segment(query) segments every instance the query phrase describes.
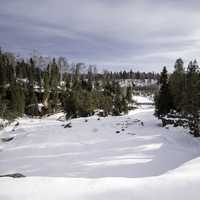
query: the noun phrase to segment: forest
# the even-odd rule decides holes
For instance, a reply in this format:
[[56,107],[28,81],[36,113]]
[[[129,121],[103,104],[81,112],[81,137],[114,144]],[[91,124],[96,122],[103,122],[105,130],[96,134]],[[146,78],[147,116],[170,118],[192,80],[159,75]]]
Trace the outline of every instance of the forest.
[[164,67],[160,77],[160,81],[159,82],[160,88],[159,92],[155,96],[155,114],[158,118],[162,120],[163,126],[165,126],[168,124],[174,124],[174,126],[178,126],[189,127],[190,133],[196,137],[200,137],[200,117],[199,113],[200,107],[200,73],[198,64],[196,60],[190,61],[187,68],[184,68],[184,62],[180,57],[175,63],[174,70],[172,74],[168,74],[166,67]]
[[[0,52],[0,118],[12,120],[25,114],[29,116],[38,116],[40,117],[61,111],[65,111],[67,119],[72,118],[92,116],[97,109],[102,116],[113,115],[120,115],[128,112],[129,106],[132,102],[133,89],[138,89],[132,80],[159,80],[159,74],[153,73],[136,72],[130,71],[113,72],[105,71],[98,73],[96,67],[91,65],[87,66],[83,63],[76,63],[68,64],[67,60],[62,57],[49,59],[47,63],[42,56],[36,58],[32,57],[28,59],[17,58],[14,54],[1,51]],[[124,81],[128,79],[132,81],[124,85],[120,84]],[[142,89],[150,91],[156,88],[150,88],[146,86]]]
[[[27,59],[17,58],[14,54],[1,51],[0,52],[0,118],[5,119],[12,120],[25,114],[32,117],[40,117],[52,114],[57,112],[64,111],[67,119],[72,118],[92,116],[95,112],[102,116],[127,114],[128,110],[134,108],[134,103],[132,99],[132,95],[143,91],[147,94],[154,94],[155,106],[155,116],[162,120],[163,127],[169,124],[177,126],[189,127],[190,133],[196,137],[200,137],[200,117],[199,113],[200,105],[200,74],[198,64],[196,60],[190,62],[185,70],[183,59],[177,59],[174,66],[174,71],[168,74],[166,66],[160,74],[151,72],[147,73],[143,72],[124,71],[116,72],[108,71],[98,72],[96,66],[90,65],[86,65],[83,63],[71,63],[70,65],[64,57],[54,58],[50,59],[46,63],[41,55],[37,60],[34,56]],[[136,81],[156,81],[156,84],[136,85]]]

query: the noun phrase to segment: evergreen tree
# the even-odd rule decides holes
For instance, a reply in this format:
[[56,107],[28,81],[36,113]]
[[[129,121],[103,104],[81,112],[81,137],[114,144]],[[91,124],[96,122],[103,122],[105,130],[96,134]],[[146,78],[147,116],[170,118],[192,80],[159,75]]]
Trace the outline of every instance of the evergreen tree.
[[28,90],[26,94],[26,100],[25,113],[32,116],[37,115],[38,115],[38,103],[34,88],[33,86],[29,86],[28,89]]
[[126,98],[124,97],[123,97],[121,102],[122,108],[122,112],[125,114],[129,113],[128,112],[128,103]]
[[60,81],[60,73],[58,65],[57,66],[56,62],[55,58],[54,58],[50,68],[51,68],[50,71],[51,69],[50,76],[50,80],[51,94],[49,104],[50,102],[50,108],[52,112],[55,112],[57,110],[59,102],[59,98],[58,97],[59,93]]
[[48,109],[48,104],[50,92],[49,77],[49,73],[47,69],[45,72],[44,70],[43,79],[43,86],[44,90],[43,99],[43,104],[46,109]]
[[8,101],[7,103],[4,97],[3,99],[3,97],[0,93],[0,118],[3,119],[7,119],[8,111]]
[[35,73],[35,64],[32,58],[30,60],[30,66],[28,68],[28,82],[29,86],[33,86],[34,87]]
[[97,102],[95,97],[95,93],[91,92],[86,91],[88,90],[84,90],[80,89],[82,90],[73,90],[69,92],[71,93],[66,92],[64,106],[65,104],[64,109],[66,113],[66,118],[82,117],[86,117],[92,115],[97,107]]
[[6,78],[6,73],[7,63],[6,61],[7,59],[5,55],[1,53],[0,56],[0,93],[3,97],[3,94],[5,94]]
[[56,62],[55,58],[54,58],[52,63],[50,67],[50,85],[53,90],[56,90],[57,88],[60,84],[60,73],[58,65],[57,66]]
[[93,73],[93,67],[90,65],[88,69],[88,78],[87,87],[88,91],[92,91],[93,87],[94,76]]
[[114,99],[113,106],[113,115],[116,115],[117,116],[121,114],[122,112],[122,104],[121,100],[122,100],[120,96],[121,95],[116,95]]
[[106,116],[110,114],[112,114],[113,109],[113,105],[112,98],[113,97],[109,96],[102,95],[99,99],[99,108],[103,110],[104,112],[104,116]]
[[168,114],[173,107],[172,98],[172,94],[171,96],[170,91],[168,83],[168,76],[166,67],[164,67],[162,73],[161,72],[160,83],[160,89],[158,94],[155,98],[155,115],[159,118]]
[[132,102],[132,98],[133,92],[132,87],[128,86],[127,88],[127,92],[126,97],[127,100],[130,104]]
[[172,74],[169,79],[169,83],[171,94],[173,97],[173,101],[174,109],[176,109],[176,111],[181,112],[183,105],[183,100],[185,85],[185,74],[184,70],[183,63],[182,59],[177,59],[176,63],[175,64],[175,69],[173,73]]
[[41,91],[42,85],[42,73],[41,69],[37,67],[36,69],[35,67],[35,81],[37,82],[37,86],[38,86],[40,91]]
[[24,113],[25,109],[25,97],[23,89],[20,86],[20,85],[15,82],[14,81],[11,85],[11,97],[10,102],[11,112],[12,112],[14,117],[22,117]]
[[199,137],[200,135],[200,126],[199,128],[200,122],[199,110],[200,108],[200,100],[199,102],[200,96],[200,75],[198,71],[198,66],[196,61],[192,62],[190,62],[188,66],[186,78],[185,85],[184,97],[183,110],[186,116],[188,117],[190,130],[191,132],[195,137]]

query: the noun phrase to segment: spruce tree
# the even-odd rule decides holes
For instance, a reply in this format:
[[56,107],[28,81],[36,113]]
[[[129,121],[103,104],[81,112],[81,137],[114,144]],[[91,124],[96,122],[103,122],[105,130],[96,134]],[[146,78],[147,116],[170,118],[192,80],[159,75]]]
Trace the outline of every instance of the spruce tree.
[[29,86],[33,86],[34,87],[35,73],[35,64],[32,58],[30,58],[30,64],[28,68],[28,82]]
[[196,137],[199,137],[200,135],[200,118],[199,114],[200,106],[200,100],[199,102],[200,96],[200,75],[198,71],[198,67],[199,68],[196,61],[193,62],[191,61],[188,66],[185,84],[184,101],[183,106],[183,110],[185,114],[189,121],[189,126],[191,134],[192,134]]
[[122,100],[120,95],[118,94],[114,97],[113,106],[113,115],[118,116],[121,114],[122,110]]
[[177,59],[177,60],[174,67],[175,69],[171,76],[170,75],[169,82],[170,90],[173,97],[173,101],[174,109],[179,112],[183,111],[182,110],[183,104],[183,100],[185,84],[185,74],[184,70],[183,63],[182,59]]
[[5,94],[6,76],[6,66],[7,68],[6,61],[6,57],[2,52],[0,55],[0,93],[1,95]]
[[168,76],[166,67],[164,67],[162,73],[161,72],[160,83],[160,89],[158,94],[155,98],[155,115],[159,118],[168,114],[173,107],[172,99],[172,95],[171,95],[168,83]]
[[49,73],[48,70],[45,70],[43,76],[43,86],[44,90],[43,97],[43,104],[46,109],[48,109],[48,105],[50,93],[49,77]]
[[26,94],[26,102],[25,113],[32,116],[37,115],[38,115],[38,103],[34,88],[33,86],[29,86],[28,89],[28,90]]
[[13,117],[22,117],[24,113],[25,109],[25,98],[24,91],[21,87],[20,85],[15,82],[13,82],[10,87],[11,89],[11,97],[10,102],[11,106],[11,110],[13,114]]
[[99,108],[103,110],[104,114],[104,116],[106,116],[110,114],[112,114],[113,108],[113,104],[112,97],[110,96],[101,95],[100,99],[99,100]]
[[126,97],[127,100],[130,104],[132,102],[132,98],[133,92],[132,87],[128,86],[127,88],[127,92]]
[[50,81],[51,93],[51,97],[49,102],[50,104],[51,111],[54,112],[57,110],[59,101],[58,97],[59,93],[58,92],[60,84],[60,73],[58,65],[56,63],[55,57],[50,67]]

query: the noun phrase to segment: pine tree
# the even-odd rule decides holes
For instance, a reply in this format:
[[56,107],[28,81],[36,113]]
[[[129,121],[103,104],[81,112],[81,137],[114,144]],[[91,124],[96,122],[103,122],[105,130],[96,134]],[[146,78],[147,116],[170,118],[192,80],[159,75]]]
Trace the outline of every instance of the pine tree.
[[93,71],[93,67],[90,65],[88,69],[88,73],[87,77],[88,75],[87,87],[88,91],[92,91],[93,87],[93,82],[94,78]]
[[113,107],[113,115],[118,116],[122,113],[122,100],[120,96],[120,95],[117,94],[114,98]]
[[173,97],[173,101],[174,109],[176,109],[176,111],[181,112],[183,104],[183,100],[185,84],[185,74],[184,70],[183,63],[182,59],[177,59],[177,60],[174,67],[175,69],[171,76],[170,75],[169,82],[170,90]]
[[48,109],[48,104],[50,92],[49,77],[49,73],[46,69],[46,71],[44,71],[43,78],[43,86],[44,90],[43,97],[43,104],[46,109]]
[[24,115],[25,107],[25,97],[23,89],[20,86],[20,85],[15,82],[13,82],[10,87],[11,89],[11,97],[10,101],[11,107],[11,112],[12,112],[14,117],[22,117],[23,113]]
[[29,86],[33,86],[34,87],[35,73],[35,64],[32,58],[30,60],[30,65],[28,69],[28,82]]
[[80,80],[81,76],[80,76],[82,65],[83,67],[83,63],[79,63],[77,64],[72,66],[73,77],[72,84],[72,89],[75,90],[80,90],[81,86]]
[[122,112],[125,114],[129,113],[128,112],[128,102],[126,98],[124,97],[123,97],[121,102],[122,108]]
[[200,118],[199,114],[200,104],[199,100],[200,98],[200,75],[198,71],[198,65],[196,61],[192,62],[190,62],[188,66],[186,78],[185,85],[184,97],[183,110],[189,121],[189,125],[191,133],[192,134],[196,137],[199,137],[200,135]]
[[8,110],[8,105],[6,104],[8,104],[5,100],[1,94],[0,95],[0,118],[2,119],[6,119],[7,118]]
[[164,67],[162,73],[161,72],[160,83],[160,89],[158,94],[155,98],[155,115],[159,118],[168,114],[173,107],[172,98],[172,94],[171,96],[170,91],[168,83],[168,76],[166,67]]
[[127,92],[126,97],[127,100],[130,104],[132,102],[132,98],[133,92],[132,87],[128,86],[127,88]]
[[57,66],[56,62],[55,58],[54,58],[52,63],[50,67],[50,85],[53,90],[55,90],[58,88],[56,87],[60,85],[60,73],[58,65]]
[[76,92],[77,91],[71,91],[70,93],[66,93],[65,96],[64,106],[64,110],[66,114],[66,119],[73,118],[75,118],[79,116],[79,109],[80,99]]
[[113,97],[109,96],[102,95],[99,99],[99,108],[103,110],[104,112],[104,116],[106,116],[110,114],[112,114],[113,108],[113,103],[112,98]]
[[38,115],[38,103],[34,88],[33,86],[30,86],[29,85],[28,90],[26,94],[26,101],[25,112],[26,114],[34,116],[34,115]]
[[58,96],[59,95],[58,90],[59,90],[58,88],[60,85],[60,73],[58,65],[57,66],[56,62],[55,58],[54,58],[50,68],[51,68],[50,75],[50,80],[51,94],[51,98],[49,102],[50,104],[50,108],[52,112],[55,112],[57,110],[59,101]]
[[42,74],[41,69],[37,67],[36,69],[35,67],[35,80],[37,83],[37,87],[38,85],[40,92],[42,88]]
[[0,55],[0,93],[1,95],[5,94],[5,90],[6,78],[6,69],[7,65],[6,62],[7,58],[6,57],[2,52]]

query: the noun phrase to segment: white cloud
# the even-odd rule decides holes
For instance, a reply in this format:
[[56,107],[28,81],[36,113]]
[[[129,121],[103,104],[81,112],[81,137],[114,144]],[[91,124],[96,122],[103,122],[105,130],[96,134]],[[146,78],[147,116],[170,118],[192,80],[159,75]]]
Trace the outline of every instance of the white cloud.
[[[4,33],[0,33],[0,44],[3,40],[10,48],[14,46],[29,49],[38,47],[43,53],[47,54],[56,55],[61,54],[73,59],[102,64],[111,63],[112,66],[127,65],[135,65],[139,66],[144,70],[152,71],[160,68],[164,65],[170,65],[177,58],[181,56],[190,59],[197,58],[199,46],[200,18],[199,7],[200,9],[200,2],[194,0],[190,1],[180,1],[138,0],[134,1],[128,0],[121,1],[117,0],[112,0],[108,1],[104,0],[39,0],[20,0],[10,1],[0,0],[1,5],[0,10],[0,29],[4,29]],[[5,33],[11,30],[16,30],[12,33],[7,34]]]

